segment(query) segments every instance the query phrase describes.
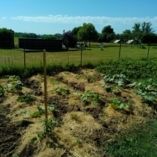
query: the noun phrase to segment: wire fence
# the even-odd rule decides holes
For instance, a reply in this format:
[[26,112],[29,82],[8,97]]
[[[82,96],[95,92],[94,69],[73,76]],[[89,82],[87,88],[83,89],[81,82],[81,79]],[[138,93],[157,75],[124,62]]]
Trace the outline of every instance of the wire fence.
[[[157,45],[147,45],[140,47],[142,46],[130,45],[117,44],[115,45],[107,45],[102,47],[99,45],[94,45],[90,47],[86,48],[83,48],[75,50],[75,49],[67,51],[57,52],[47,52],[47,65],[61,65],[63,66],[69,64],[82,65],[90,63],[91,64],[96,64],[109,61],[111,60],[128,59],[128,58],[135,59],[144,59],[142,58],[148,59],[152,59],[157,58]],[[21,49],[14,49],[8,50],[0,49],[0,68],[11,67],[21,67],[25,68],[30,67],[38,67],[43,65],[42,52],[26,52]]]

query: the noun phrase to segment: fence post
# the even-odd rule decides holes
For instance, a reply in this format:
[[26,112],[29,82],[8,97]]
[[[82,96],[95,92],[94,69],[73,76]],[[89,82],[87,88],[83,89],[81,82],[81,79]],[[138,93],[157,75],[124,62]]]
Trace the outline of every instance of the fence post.
[[83,62],[83,44],[81,42],[81,51],[80,56],[81,54],[80,59],[80,64],[82,68]]
[[48,117],[48,113],[47,98],[47,74],[46,59],[46,50],[43,50],[43,61],[44,75],[44,98],[45,112],[45,117],[46,127],[45,125],[46,129],[47,131],[47,125]]
[[69,49],[67,53],[69,54],[67,54],[68,56],[68,66],[70,64],[69,53]]
[[26,68],[26,52],[24,48],[23,52],[24,50],[24,71]]
[[118,57],[120,60],[121,56],[121,52],[122,44],[120,40],[119,51],[119,55]]
[[148,48],[147,55],[147,59],[149,59],[150,51],[150,45],[148,43]]

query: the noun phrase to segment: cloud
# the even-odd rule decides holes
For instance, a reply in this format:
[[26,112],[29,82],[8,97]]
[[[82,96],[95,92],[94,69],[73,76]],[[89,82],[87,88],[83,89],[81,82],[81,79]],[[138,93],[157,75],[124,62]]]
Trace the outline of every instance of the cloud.
[[0,21],[5,20],[8,18],[6,17],[0,17]]
[[50,15],[46,16],[20,16],[12,17],[11,19],[13,20],[27,22],[43,23],[47,23],[64,24],[81,24],[85,22],[89,22],[99,24],[117,24],[128,25],[132,24],[136,22],[144,22],[142,21],[150,22],[157,25],[157,16],[155,17],[140,17],[142,18],[136,17],[115,17],[97,16],[77,16],[59,15]]

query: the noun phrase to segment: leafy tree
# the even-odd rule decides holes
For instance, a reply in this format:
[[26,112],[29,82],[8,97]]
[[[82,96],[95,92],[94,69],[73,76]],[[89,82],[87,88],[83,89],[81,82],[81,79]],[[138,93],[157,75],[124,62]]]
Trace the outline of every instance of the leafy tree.
[[67,31],[69,32],[65,32],[63,35],[63,42],[67,49],[71,48],[75,48],[77,44],[77,40],[74,35],[71,31]]
[[9,29],[3,28],[1,29],[0,30],[0,48],[14,48],[14,31]]
[[108,42],[112,41],[115,37],[114,29],[109,25],[107,26],[105,26],[102,30],[102,39],[104,42]]
[[133,25],[133,31],[132,32],[135,40],[139,41],[139,42],[143,41],[144,36],[146,39],[147,37],[145,36],[149,36],[149,39],[151,37],[153,32],[152,25],[150,22],[143,22],[142,24],[138,23],[135,23],[134,27]]
[[153,33],[152,24],[149,22],[143,22],[142,25],[142,33],[145,34],[149,34]]
[[81,27],[81,26],[77,27],[74,27],[72,31],[73,34],[78,41],[78,33]]
[[132,34],[131,30],[127,30],[123,31],[123,32],[121,36],[121,39],[126,42],[127,41],[131,39],[132,39]]
[[151,44],[151,43],[156,44],[157,42],[157,35],[153,33],[148,33],[150,34],[145,34],[142,39],[143,44],[144,43]]
[[82,27],[81,26],[78,32],[78,39],[81,41],[89,42],[93,41],[97,41],[98,37],[98,34],[96,30],[94,25],[90,23],[84,23]]

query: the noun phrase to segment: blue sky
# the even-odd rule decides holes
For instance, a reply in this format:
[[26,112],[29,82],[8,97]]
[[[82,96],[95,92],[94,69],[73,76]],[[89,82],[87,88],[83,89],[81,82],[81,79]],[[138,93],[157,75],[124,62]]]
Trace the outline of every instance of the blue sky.
[[103,27],[107,25],[112,25],[116,33],[119,33],[126,29],[131,29],[135,22],[141,22],[146,21],[152,23],[154,31],[157,31],[157,13],[156,8],[157,4],[157,0],[0,0],[0,28],[5,27],[10,28],[18,32],[32,32],[40,34],[47,34],[62,33],[64,29],[67,31],[72,29],[73,27],[82,25],[82,23],[86,22],[90,22],[94,24],[99,33]]

